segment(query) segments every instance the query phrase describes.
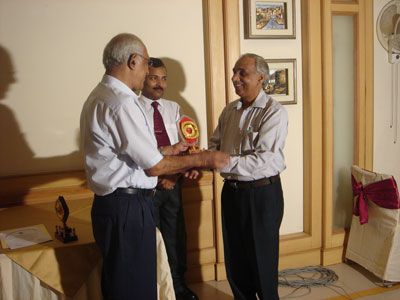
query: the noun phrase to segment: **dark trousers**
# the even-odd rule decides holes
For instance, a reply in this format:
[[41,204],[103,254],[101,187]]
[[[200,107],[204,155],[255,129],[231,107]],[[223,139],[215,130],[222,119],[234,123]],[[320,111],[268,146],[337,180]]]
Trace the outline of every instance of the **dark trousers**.
[[101,287],[104,299],[121,300],[129,299],[148,300],[157,300],[156,244],[155,225],[153,214],[152,198],[145,196],[144,191],[134,195],[125,194],[117,190],[113,193],[105,196],[95,196],[91,213],[94,237],[103,255],[103,263]]
[[222,192],[222,227],[224,244],[225,262],[227,277],[235,299],[240,300],[251,300],[256,299],[256,293],[259,299],[279,299],[278,290],[279,231],[283,213],[283,195],[280,181],[274,183],[260,187],[254,188],[238,189],[225,182]]
[[159,228],[164,240],[174,286],[175,291],[178,292],[185,284],[184,275],[187,269],[186,258],[186,233],[183,209],[182,205],[181,186],[181,182],[178,181],[173,190],[157,190],[154,200],[155,216],[157,227]]

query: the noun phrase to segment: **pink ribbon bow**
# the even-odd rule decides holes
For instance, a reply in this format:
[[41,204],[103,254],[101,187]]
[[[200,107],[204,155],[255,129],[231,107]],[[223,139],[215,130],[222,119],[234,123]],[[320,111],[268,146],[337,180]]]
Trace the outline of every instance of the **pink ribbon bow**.
[[358,196],[353,209],[353,215],[359,216],[360,224],[364,224],[368,222],[368,207],[367,200],[371,201],[383,208],[392,209],[400,209],[400,204],[399,193],[395,179],[392,176],[391,178],[376,182],[363,186],[361,182],[357,182],[352,174],[352,181],[353,195],[354,197]]

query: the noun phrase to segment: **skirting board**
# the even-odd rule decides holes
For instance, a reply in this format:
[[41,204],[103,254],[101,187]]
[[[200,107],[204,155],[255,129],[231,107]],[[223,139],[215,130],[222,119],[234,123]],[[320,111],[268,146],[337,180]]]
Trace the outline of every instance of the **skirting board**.
[[327,249],[323,249],[322,252],[322,264],[323,266],[327,266],[336,264],[340,263],[344,261],[344,249],[343,245],[338,247]]
[[214,263],[210,264],[207,264],[199,266],[188,266],[188,269],[185,275],[185,278],[188,283],[194,283],[208,281],[215,280],[215,272]]

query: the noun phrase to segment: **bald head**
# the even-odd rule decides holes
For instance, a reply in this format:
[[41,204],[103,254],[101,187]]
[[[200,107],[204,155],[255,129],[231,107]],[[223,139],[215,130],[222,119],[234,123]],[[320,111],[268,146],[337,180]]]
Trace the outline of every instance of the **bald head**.
[[263,57],[260,56],[253,53],[248,53],[241,55],[239,59],[246,57],[248,57],[254,59],[254,61],[257,72],[265,77],[265,79],[263,83],[263,87],[264,89],[267,85],[269,80],[269,68],[268,64]]
[[147,51],[145,46],[143,42],[136,35],[127,33],[121,33],[112,38],[108,43],[104,49],[103,56],[103,64],[106,70],[109,71],[114,67],[127,63],[131,55],[135,53],[142,55]]

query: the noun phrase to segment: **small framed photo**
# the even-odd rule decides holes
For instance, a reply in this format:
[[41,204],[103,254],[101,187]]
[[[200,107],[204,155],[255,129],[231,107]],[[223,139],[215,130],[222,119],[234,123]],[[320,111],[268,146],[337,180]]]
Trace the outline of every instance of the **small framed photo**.
[[294,0],[243,0],[244,22],[245,38],[252,39],[295,39],[295,5]]
[[296,89],[296,59],[264,59],[268,63],[269,69],[269,81],[267,85],[264,89],[267,94],[270,95],[277,100],[282,104],[297,104]]

